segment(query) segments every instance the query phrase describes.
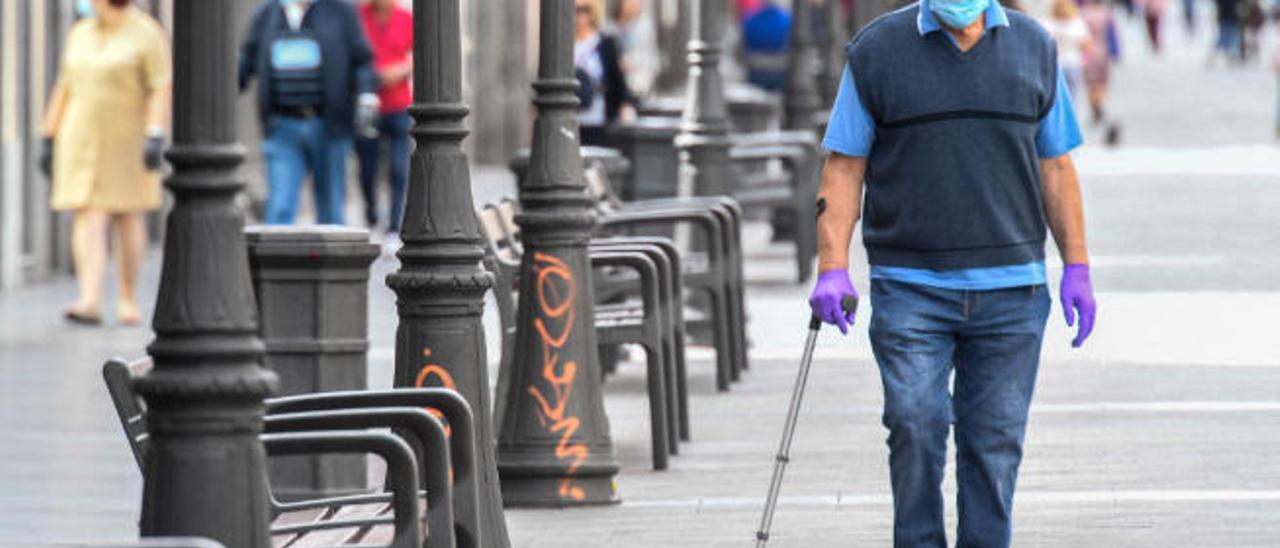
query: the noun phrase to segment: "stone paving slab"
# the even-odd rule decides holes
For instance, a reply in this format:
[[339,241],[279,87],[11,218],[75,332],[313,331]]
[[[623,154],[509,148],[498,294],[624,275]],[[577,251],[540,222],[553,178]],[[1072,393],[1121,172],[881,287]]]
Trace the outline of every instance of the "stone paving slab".
[[[1020,527],[1015,547],[1096,547],[1100,548],[1177,547],[1218,548],[1275,547],[1274,527],[1266,521],[1280,509],[1280,503],[1263,506],[1255,504],[1221,503],[1208,510],[1161,503],[1122,503],[1104,506],[1020,504],[1016,514]],[[545,516],[533,513],[510,520],[513,528],[544,527],[537,539],[517,541],[516,548],[551,548],[569,546],[607,546],[615,548],[685,547],[736,548],[753,546],[756,513],[711,511],[697,516],[673,516],[661,508],[631,512],[624,518],[611,518],[606,510],[581,510],[582,534],[565,535],[545,525]],[[871,547],[891,545],[890,520],[885,509],[862,507],[843,507],[836,509],[781,512],[775,522],[775,532],[768,546],[781,548]],[[954,516],[949,516],[949,538],[954,541]]]

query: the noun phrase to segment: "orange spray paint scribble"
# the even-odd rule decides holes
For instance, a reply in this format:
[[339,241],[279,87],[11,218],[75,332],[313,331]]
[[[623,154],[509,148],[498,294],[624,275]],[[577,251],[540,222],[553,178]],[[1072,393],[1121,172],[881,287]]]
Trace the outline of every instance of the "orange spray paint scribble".
[[[589,447],[571,440],[581,424],[580,418],[565,413],[577,371],[577,362],[566,361],[560,366],[560,351],[568,341],[576,318],[573,307],[576,289],[573,271],[557,257],[535,252],[533,265],[536,272],[535,291],[539,308],[533,323],[543,345],[543,363],[542,376],[552,389],[550,399],[539,386],[531,385],[526,389],[537,402],[539,422],[550,432],[561,434],[555,450],[556,459],[571,459],[565,477],[561,481],[558,494],[562,498],[585,500],[585,491],[574,483],[573,476],[589,455]],[[561,286],[568,290],[561,295]]]
[[[417,375],[414,386],[420,388],[431,386],[438,386],[449,389],[456,390],[456,384],[447,370],[439,364],[427,363],[420,370]],[[442,421],[446,422],[445,431],[447,436],[451,436],[451,426],[448,425],[443,413],[433,408],[423,408]],[[423,351],[424,359],[429,359],[432,353],[431,349],[426,347]],[[437,384],[428,385],[427,381],[433,378],[437,379]]]

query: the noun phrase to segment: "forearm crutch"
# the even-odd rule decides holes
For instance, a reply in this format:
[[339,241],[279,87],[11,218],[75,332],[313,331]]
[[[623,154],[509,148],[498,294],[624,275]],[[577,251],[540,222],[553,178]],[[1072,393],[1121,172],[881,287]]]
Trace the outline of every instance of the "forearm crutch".
[[[764,548],[769,538],[769,533],[785,469],[789,461],[789,453],[796,426],[799,410],[811,365],[816,341],[822,322],[816,315],[810,319],[808,332],[796,381],[791,398],[778,451],[775,458],[775,463],[762,518],[756,536],[756,548]],[[847,316],[853,315],[857,307],[857,299],[852,295],[844,297],[841,304]]]

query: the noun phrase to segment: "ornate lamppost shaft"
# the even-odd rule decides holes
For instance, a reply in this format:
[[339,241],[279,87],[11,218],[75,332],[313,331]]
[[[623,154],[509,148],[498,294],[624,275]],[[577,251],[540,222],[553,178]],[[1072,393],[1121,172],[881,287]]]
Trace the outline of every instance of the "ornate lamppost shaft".
[[594,327],[593,294],[586,246],[595,220],[584,182],[579,148],[573,53],[574,0],[542,0],[540,13],[541,39],[535,101],[537,110],[529,169],[520,186],[522,212],[517,218],[524,237],[524,253],[520,269],[515,354],[506,377],[504,415],[501,419],[498,455],[504,501],[509,506],[569,506],[612,503],[618,500],[612,479],[618,471],[602,400],[600,371]]
[[724,0],[690,0],[691,34],[688,44],[688,75],[687,102],[683,115],[680,133],[674,142],[680,151],[680,189],[698,195],[718,196],[728,194],[729,162],[729,125],[723,79],[719,69],[724,29]]
[[816,114],[821,107],[822,98],[818,89],[818,80],[820,73],[820,62],[814,41],[813,30],[814,0],[795,0],[788,52],[789,59],[784,104],[784,128],[791,130],[815,130]]
[[410,158],[410,176],[401,231],[400,269],[387,277],[387,285],[396,293],[399,319],[396,341],[394,384],[398,387],[441,386],[458,390],[476,413],[475,442],[479,457],[480,483],[480,532],[458,531],[458,546],[509,547],[495,463],[487,362],[481,319],[485,293],[492,285],[492,278],[482,267],[483,247],[474,211],[468,160],[460,142],[469,134],[463,122],[469,112],[462,100],[461,25],[458,0],[414,0],[414,105],[409,109],[416,122],[411,132],[417,146]]
[[264,348],[258,336],[258,322],[243,233],[243,216],[233,199],[244,184],[238,172],[245,151],[236,141],[234,103],[236,95],[236,22],[229,1],[179,0],[174,5],[174,144],[167,156],[175,171],[166,183],[176,200],[168,218],[160,287],[153,322],[156,338],[148,348],[155,368],[137,381],[136,387],[147,403],[151,449],[146,468],[141,521],[142,536],[205,536],[228,546],[266,548],[270,546],[264,449],[258,438],[262,427],[263,401],[276,386],[276,375],[260,366]]
[[818,82],[823,107],[829,108],[834,102],[842,76],[843,70],[847,63],[844,45],[850,38],[849,20],[841,0],[823,0],[822,20],[825,24],[825,41],[819,48],[821,67]]

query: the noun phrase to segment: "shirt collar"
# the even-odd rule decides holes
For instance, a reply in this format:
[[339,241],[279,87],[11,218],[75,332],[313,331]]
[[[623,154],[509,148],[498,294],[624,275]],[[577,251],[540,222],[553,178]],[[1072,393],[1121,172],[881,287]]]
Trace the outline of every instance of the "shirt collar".
[[[943,30],[943,26],[929,8],[928,0],[920,0],[917,22],[918,31],[922,36],[935,31]],[[1009,26],[1009,17],[998,0],[990,0],[990,4],[984,13],[986,31],[996,27]]]
[[287,21],[292,30],[299,30],[305,18],[307,12],[314,2],[310,0],[305,0],[301,2],[286,4],[283,8]]

